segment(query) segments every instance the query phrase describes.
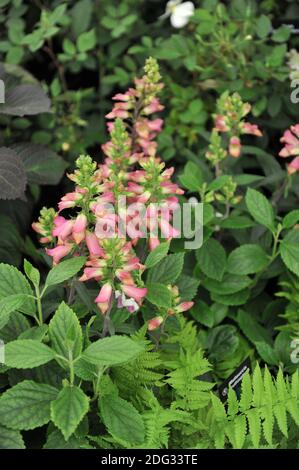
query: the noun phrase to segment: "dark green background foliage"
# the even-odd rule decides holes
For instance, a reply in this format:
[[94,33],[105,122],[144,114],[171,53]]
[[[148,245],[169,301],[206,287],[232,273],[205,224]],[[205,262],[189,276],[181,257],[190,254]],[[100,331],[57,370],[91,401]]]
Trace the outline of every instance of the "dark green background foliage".
[[[0,366],[0,448],[42,447],[47,448],[105,448],[298,447],[299,393],[297,365],[291,359],[292,341],[299,337],[299,238],[298,221],[299,173],[288,177],[283,160],[277,158],[283,131],[299,121],[299,106],[291,103],[287,51],[299,46],[298,36],[289,25],[299,26],[299,8],[296,1],[263,1],[237,0],[223,3],[213,0],[193,1],[197,8],[191,21],[183,29],[174,29],[168,19],[160,19],[167,3],[157,0],[40,1],[0,0],[0,76],[6,86],[6,102],[0,105],[0,291],[0,336],[7,344],[6,366]],[[43,205],[52,206],[69,188],[64,173],[73,169],[74,161],[80,153],[88,153],[99,163],[102,159],[101,145],[107,140],[105,116],[111,108],[111,96],[128,88],[139,73],[148,55],[158,59],[165,86],[162,93],[164,129],[159,139],[159,155],[176,168],[176,177],[187,193],[204,201],[204,242],[201,248],[183,253],[179,240],[148,260],[146,283],[150,293],[139,315],[131,316],[124,311],[112,310],[110,329],[111,338],[99,339],[103,322],[92,299],[96,292],[73,278],[85,262],[78,257],[45,274],[50,261],[38,247],[30,225]],[[263,130],[263,138],[245,137],[241,159],[229,159],[222,176],[216,179],[205,158],[217,99],[226,90],[253,104],[250,119]],[[167,306],[167,283],[178,285],[183,300],[194,300],[192,311],[167,320],[164,332],[147,333],[143,323]],[[227,408],[218,399],[217,387],[248,357],[254,370],[243,379],[241,397],[230,390]],[[39,267],[40,274],[29,262],[24,263],[27,278],[19,271],[24,255]],[[233,184],[239,204],[232,204],[228,192]]]

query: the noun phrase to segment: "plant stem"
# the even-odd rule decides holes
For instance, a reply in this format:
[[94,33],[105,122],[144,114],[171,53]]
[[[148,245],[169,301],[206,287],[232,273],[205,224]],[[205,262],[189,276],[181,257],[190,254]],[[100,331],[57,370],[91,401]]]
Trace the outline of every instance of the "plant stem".
[[113,290],[112,293],[110,300],[109,306],[104,318],[103,328],[101,337],[104,338],[108,335],[109,331],[110,321],[110,315],[113,304],[114,292]]
[[43,323],[42,304],[41,303],[41,295],[38,287],[35,288],[37,304],[38,314],[38,324],[41,326]]

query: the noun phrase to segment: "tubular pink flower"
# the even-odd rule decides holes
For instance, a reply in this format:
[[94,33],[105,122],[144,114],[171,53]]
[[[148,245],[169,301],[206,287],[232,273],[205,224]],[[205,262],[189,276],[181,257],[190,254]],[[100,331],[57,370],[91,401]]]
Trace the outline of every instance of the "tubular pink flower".
[[238,158],[240,156],[241,152],[241,143],[239,138],[235,136],[232,136],[229,143],[229,151],[230,155],[234,158]]
[[123,291],[127,296],[132,298],[134,299],[140,304],[147,293],[147,288],[142,288],[134,286],[124,285],[121,286],[121,287]]
[[242,133],[245,134],[249,134],[254,135],[260,137],[262,136],[262,133],[256,124],[252,124],[248,122],[243,122],[242,125]]
[[216,115],[214,121],[215,121],[215,125],[214,129],[218,130],[220,132],[226,132],[230,130],[226,124],[225,116],[223,115]]
[[161,231],[163,235],[166,239],[178,237],[180,235],[180,231],[171,226],[167,220],[163,219],[162,218],[159,222],[159,225],[161,229]]
[[112,294],[112,288],[111,284],[107,283],[102,286],[102,287],[98,295],[95,300],[95,302],[101,311],[103,315],[107,312]]
[[131,273],[125,270],[117,270],[115,273],[117,277],[123,284],[130,285],[134,285],[134,281],[132,276]]
[[74,224],[74,220],[67,220],[65,219],[62,223],[60,218],[58,225],[58,227],[55,223],[56,227],[53,229],[52,234],[53,236],[58,237],[61,241],[65,241],[71,234],[73,229]]
[[149,105],[146,106],[143,111],[145,115],[149,115],[163,110],[164,108],[163,104],[162,106],[158,98],[153,98],[149,104]]
[[180,303],[177,307],[176,305],[175,310],[177,313],[184,312],[190,309],[194,304],[195,303],[191,301],[187,302],[188,301]]
[[60,202],[58,203],[59,211],[60,212],[65,209],[75,207],[77,201],[82,198],[82,195],[80,193],[76,192],[71,192],[73,193],[68,193],[64,196],[62,198]]
[[101,268],[93,267],[89,267],[91,268],[86,268],[84,269],[84,273],[79,279],[79,281],[83,282],[91,279],[94,278],[97,280],[99,280],[102,278],[103,274],[103,272]]
[[60,259],[61,259],[66,256],[71,252],[73,245],[69,244],[64,244],[66,245],[59,245],[54,248],[50,249],[46,249],[46,253],[53,258],[53,264],[55,265],[59,263]]
[[299,171],[299,157],[296,157],[288,166],[288,172],[289,174],[293,174]]
[[72,235],[77,245],[81,243],[81,242],[85,237],[85,232],[87,225],[87,217],[83,213],[78,215],[74,223],[73,229],[72,231]]
[[164,320],[162,316],[157,316],[148,321],[148,329],[149,331],[153,331],[157,329],[162,324]]
[[159,239],[156,237],[150,237],[149,240],[149,245],[150,251],[153,251],[160,243]]
[[85,239],[88,250],[91,258],[100,257],[104,256],[104,250],[100,247],[98,239],[95,234],[88,231],[86,233]]

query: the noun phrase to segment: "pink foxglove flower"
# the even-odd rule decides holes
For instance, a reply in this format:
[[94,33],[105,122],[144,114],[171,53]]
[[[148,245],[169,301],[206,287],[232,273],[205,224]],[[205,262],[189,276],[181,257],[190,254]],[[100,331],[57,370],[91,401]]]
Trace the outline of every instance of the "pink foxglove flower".
[[148,321],[148,329],[149,331],[153,331],[157,329],[162,324],[164,320],[162,316],[157,316]]
[[59,245],[52,249],[46,249],[46,253],[53,258],[53,261],[54,265],[59,263],[60,260],[64,257],[68,255],[71,251],[73,247],[73,245],[71,244],[67,244],[63,245]]
[[129,297],[133,298],[139,304],[140,304],[147,293],[147,289],[128,285],[123,285],[121,286],[124,293],[125,294]]
[[111,284],[107,283],[106,282],[101,288],[100,292],[96,298],[95,301],[97,304],[103,315],[107,312],[111,298],[112,294],[112,288]]
[[[283,136],[280,141],[285,144],[281,151],[279,152],[279,156],[285,158],[287,157],[299,155],[299,124],[290,127],[290,129],[286,130]],[[299,169],[299,157],[297,157],[292,160],[292,162],[288,164],[287,169],[288,167],[288,173],[291,174],[296,173]]]
[[241,152],[241,143],[239,138],[235,136],[232,136],[229,143],[229,153],[232,157],[237,158],[240,156]]

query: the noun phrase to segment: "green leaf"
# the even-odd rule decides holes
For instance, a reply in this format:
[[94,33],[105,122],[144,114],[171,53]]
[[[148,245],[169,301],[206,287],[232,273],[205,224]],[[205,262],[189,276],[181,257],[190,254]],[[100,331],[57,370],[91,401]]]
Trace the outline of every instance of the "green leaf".
[[211,293],[211,297],[213,301],[221,304],[231,306],[235,306],[244,305],[247,301],[250,295],[250,293],[249,289],[244,289],[240,291],[232,294],[230,294],[224,295],[213,292]]
[[254,317],[243,311],[239,309],[237,317],[237,321],[241,329],[245,335],[251,342],[255,344],[258,342],[265,342],[271,344],[272,339],[271,338],[271,334],[256,321]]
[[79,52],[85,52],[90,50],[94,48],[96,44],[96,37],[95,30],[93,29],[91,30],[83,33],[79,36],[77,41],[77,45]]
[[0,425],[0,449],[25,449],[24,441],[20,432],[15,430],[9,429],[7,427]]
[[48,275],[46,279],[45,286],[49,287],[53,285],[59,284],[69,279],[77,274],[85,263],[86,259],[85,257],[75,257],[61,262],[57,265],[52,268]]
[[13,294],[15,295],[10,295],[4,299],[0,300],[0,329],[2,329],[8,322],[10,318],[10,314],[14,311],[19,310],[24,304],[27,299],[27,296],[22,294]]
[[298,276],[299,276],[299,230],[293,230],[287,234],[280,244],[280,254],[283,261],[287,268]]
[[207,327],[210,328],[213,326],[214,322],[214,318],[212,313],[209,307],[206,303],[201,300],[197,300],[194,306],[190,311],[191,314],[194,319],[202,324]]
[[74,37],[78,37],[82,33],[88,29],[91,21],[93,9],[93,5],[91,0],[78,0],[74,5],[70,13],[72,21],[70,26],[71,26]]
[[170,291],[166,285],[158,283],[154,282],[156,283],[151,283],[147,284],[147,293],[146,297],[148,301],[155,305],[159,307],[170,308],[171,306],[172,296]]
[[272,28],[271,21],[268,16],[264,15],[263,15],[258,18],[256,26],[256,31],[259,38],[263,39],[271,32]]
[[222,281],[218,281],[211,279],[204,279],[203,285],[206,289],[217,294],[226,295],[233,294],[242,290],[251,285],[252,281],[248,276],[241,276],[230,274],[225,274]]
[[42,145],[27,143],[13,145],[14,152],[20,157],[25,169],[27,177],[29,183],[43,185],[57,185],[61,179],[68,164],[56,153],[52,150]]
[[199,284],[199,280],[187,275],[183,274],[177,279],[176,284],[179,290],[180,295],[183,301],[189,301],[193,299],[196,295]]
[[293,227],[299,220],[299,210],[293,210],[287,214],[283,219],[282,224],[284,229],[288,229]]
[[183,186],[189,190],[189,191],[194,192],[198,191],[201,186],[203,182],[203,177],[202,172],[199,166],[194,163],[190,161],[185,165],[183,174],[179,175],[179,179]]
[[26,275],[31,281],[34,285],[35,286],[39,286],[40,280],[40,274],[38,270],[34,267],[33,266],[29,261],[25,259],[24,262],[24,270]]
[[273,232],[275,228],[274,221],[274,214],[273,209],[270,203],[264,195],[257,191],[253,189],[249,188],[246,194],[246,204],[249,211],[253,218],[260,224],[266,226],[269,230]]
[[286,42],[290,38],[292,31],[292,26],[290,25],[285,25],[287,24],[280,26],[278,29],[273,32],[272,36],[272,40],[279,43]]
[[113,437],[122,441],[132,444],[143,444],[145,437],[145,430],[142,417],[133,405],[127,401],[117,396],[104,396],[99,401],[101,417],[109,432]]
[[246,244],[237,248],[231,252],[228,258],[227,265],[227,271],[232,274],[236,274],[242,275],[253,274],[261,271],[266,268],[269,262],[268,256],[264,251],[259,245],[251,244]]
[[221,228],[232,229],[243,229],[250,228],[256,225],[256,223],[249,218],[245,216],[231,216],[227,219],[223,220],[224,221],[219,223],[221,223]]
[[211,278],[216,280],[221,281],[224,273],[226,269],[226,254],[224,249],[221,244],[216,240],[210,237],[204,244],[197,252],[196,254],[200,270],[207,276]]
[[0,423],[14,430],[28,430],[36,428],[48,423],[50,420],[50,404],[57,396],[58,390],[50,385],[42,384],[27,380],[24,380],[3,393],[0,399]]
[[44,344],[36,340],[26,339],[20,339],[13,341],[9,342],[5,347],[5,365],[15,368],[20,369],[29,369],[37,367],[40,365],[45,364],[55,358],[55,352],[50,348]]
[[245,186],[253,183],[259,181],[263,180],[264,177],[259,175],[251,174],[242,174],[238,175],[234,175],[233,178],[234,182],[235,182],[240,186],[245,185]]
[[79,387],[66,385],[59,393],[56,399],[51,404],[51,418],[54,423],[61,431],[66,441],[72,435],[89,409],[89,399]]
[[[5,264],[0,264],[0,300],[1,300],[11,295],[18,294],[24,294],[29,296],[33,296],[33,292],[31,288],[29,283],[25,277],[19,270],[12,266]],[[36,309],[34,299],[28,298],[20,308],[20,311],[30,316],[34,316]]]
[[256,340],[255,345],[260,356],[267,364],[272,365],[277,365],[278,363],[278,358],[275,350],[267,343],[263,341],[257,341]]
[[233,353],[237,348],[239,344],[239,339],[237,334],[237,330],[234,326],[230,325],[221,325],[216,327],[209,331],[206,345],[209,351],[209,357],[213,360],[223,360],[227,356]]
[[83,353],[82,358],[87,361],[100,367],[110,366],[127,362],[132,359],[145,349],[139,344],[127,337],[119,336],[113,336],[113,337],[101,339],[91,344]]
[[77,316],[72,309],[62,302],[50,322],[49,327],[49,335],[52,348],[60,355],[68,359],[71,357],[74,359],[80,355],[82,351],[82,330]]
[[168,242],[164,242],[159,245],[151,252],[149,254],[146,259],[145,264],[146,268],[151,268],[154,266],[159,262],[167,255],[169,248],[170,243]]
[[148,274],[147,281],[150,284],[154,282],[164,284],[171,284],[175,282],[181,273],[183,268],[184,260],[184,253],[177,253],[169,255],[163,259],[150,270]]

